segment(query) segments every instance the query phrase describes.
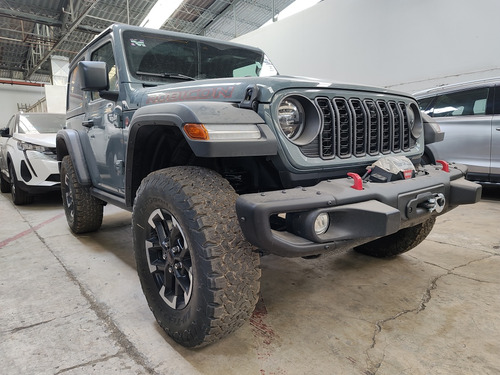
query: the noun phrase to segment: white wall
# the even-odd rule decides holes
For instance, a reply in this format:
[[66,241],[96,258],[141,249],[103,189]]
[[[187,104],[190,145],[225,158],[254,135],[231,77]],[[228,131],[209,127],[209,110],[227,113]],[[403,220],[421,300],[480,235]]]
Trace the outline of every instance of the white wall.
[[5,84],[0,84],[0,106],[1,110],[0,123],[0,128],[4,128],[12,115],[18,112],[17,104],[25,104],[32,105],[45,96],[45,87],[40,87],[24,86]]
[[500,49],[497,41],[500,35],[500,0],[323,0],[314,6],[298,14],[235,39],[236,42],[258,46],[266,52],[281,74],[308,76],[327,79],[333,81],[350,82],[389,87],[403,91],[412,92],[440,84],[463,81],[500,75]]
[[45,91],[47,107],[47,112],[58,113],[66,113],[66,93],[67,87],[62,85],[45,85]]

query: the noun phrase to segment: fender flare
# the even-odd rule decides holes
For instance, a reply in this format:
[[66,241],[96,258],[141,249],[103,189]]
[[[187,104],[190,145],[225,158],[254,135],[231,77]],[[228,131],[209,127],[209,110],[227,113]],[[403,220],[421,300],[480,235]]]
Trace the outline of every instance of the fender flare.
[[[125,198],[127,206],[132,206],[138,184],[134,167],[134,154],[140,147],[142,134],[147,134],[148,127],[155,126],[168,126],[178,128],[194,154],[198,157],[214,158],[221,157],[260,156],[271,156],[277,154],[277,140],[273,132],[259,114],[250,109],[239,108],[237,104],[226,102],[200,101],[187,101],[185,102],[153,104],[138,109],[134,114],[130,122],[127,142],[125,180]],[[227,125],[229,130],[232,125],[250,124],[257,126],[261,134],[260,139],[216,140],[193,140],[184,133],[183,126],[187,123]]]
[[[165,103],[146,106],[141,108],[136,111],[130,124],[128,147],[127,153],[132,155],[135,139],[143,126],[154,125],[168,125],[178,127],[194,153],[197,157],[223,157],[246,156],[268,156],[277,154],[277,140],[274,134],[260,115],[250,109],[240,108],[236,104],[227,102],[193,101],[188,101],[180,103]],[[190,139],[182,130],[185,123],[228,125],[252,124],[258,127],[261,133],[261,139],[235,140],[213,140],[203,141]]]
[[[57,132],[56,138],[57,160],[61,162],[64,156],[68,155],[71,157],[76,173],[79,184],[83,186],[90,186],[92,182],[84,154],[79,131],[72,129],[64,129]],[[60,162],[58,167],[60,168]]]

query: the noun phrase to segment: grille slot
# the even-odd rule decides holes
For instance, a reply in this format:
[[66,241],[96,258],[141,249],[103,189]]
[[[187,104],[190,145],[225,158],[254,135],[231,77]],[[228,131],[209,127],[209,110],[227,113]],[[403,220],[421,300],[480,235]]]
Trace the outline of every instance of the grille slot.
[[338,149],[337,156],[341,158],[347,158],[351,156],[352,144],[352,116],[347,101],[343,98],[335,98],[333,101],[335,114],[336,114],[337,121],[335,123],[337,130],[338,144]]
[[335,142],[336,140],[334,128],[335,115],[330,101],[325,98],[320,98],[316,100],[316,102],[320,109],[322,114],[323,120],[323,127],[322,131],[320,135],[320,146],[321,144],[320,156],[324,159],[330,159],[334,158],[336,153]]
[[410,150],[411,146],[410,132],[405,102],[365,99],[336,97],[332,99],[325,97],[318,97],[315,101],[322,115],[322,129],[319,136],[319,140],[301,148],[303,153],[309,157],[320,157],[326,160],[336,158],[362,157],[368,155],[375,156],[381,154],[397,153]]

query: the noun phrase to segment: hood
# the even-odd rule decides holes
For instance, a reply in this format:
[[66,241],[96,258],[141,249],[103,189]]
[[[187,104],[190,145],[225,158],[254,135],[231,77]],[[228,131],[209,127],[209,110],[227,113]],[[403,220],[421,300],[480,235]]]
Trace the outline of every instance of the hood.
[[25,142],[46,147],[52,148],[56,147],[56,133],[33,134],[15,133],[13,136],[14,139]]
[[408,94],[382,88],[334,82],[323,80],[302,77],[282,76],[273,76],[269,77],[245,77],[191,81],[181,83],[164,85],[138,90],[136,101],[141,106],[164,103],[184,101],[214,100],[232,102],[241,102],[245,96],[247,88],[255,86],[259,87],[259,95],[258,100],[262,103],[269,103],[277,92],[284,89],[300,89],[304,90],[325,89],[345,90],[397,95],[408,97],[412,97]]

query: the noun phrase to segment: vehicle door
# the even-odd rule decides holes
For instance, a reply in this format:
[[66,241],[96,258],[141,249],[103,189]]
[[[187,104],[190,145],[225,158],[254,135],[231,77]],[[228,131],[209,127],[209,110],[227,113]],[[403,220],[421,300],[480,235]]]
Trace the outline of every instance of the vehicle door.
[[494,114],[492,123],[491,134],[491,160],[490,181],[493,182],[500,183],[500,84],[495,87],[495,95]]
[[15,115],[11,117],[11,118],[5,128],[2,128],[2,135],[0,138],[0,172],[6,176],[8,175],[7,156],[7,143],[9,139],[13,133],[15,122]]
[[[122,191],[124,186],[124,175],[123,177],[125,148],[121,126],[121,109],[114,101],[101,98],[98,92],[90,92],[87,101],[86,115],[82,125],[88,128],[88,138],[90,145],[98,170],[99,177],[98,185],[102,188],[114,192]],[[118,91],[118,74],[115,62],[111,40],[108,40],[91,51],[89,60],[106,62],[109,84],[109,90],[114,91]]]
[[435,120],[445,133],[444,141],[428,145],[437,160],[443,160],[465,164],[468,168],[468,173],[472,175],[476,174],[486,178],[490,171],[492,112],[488,95],[490,91],[490,87],[479,87],[443,94],[437,96],[431,109],[427,111]]

